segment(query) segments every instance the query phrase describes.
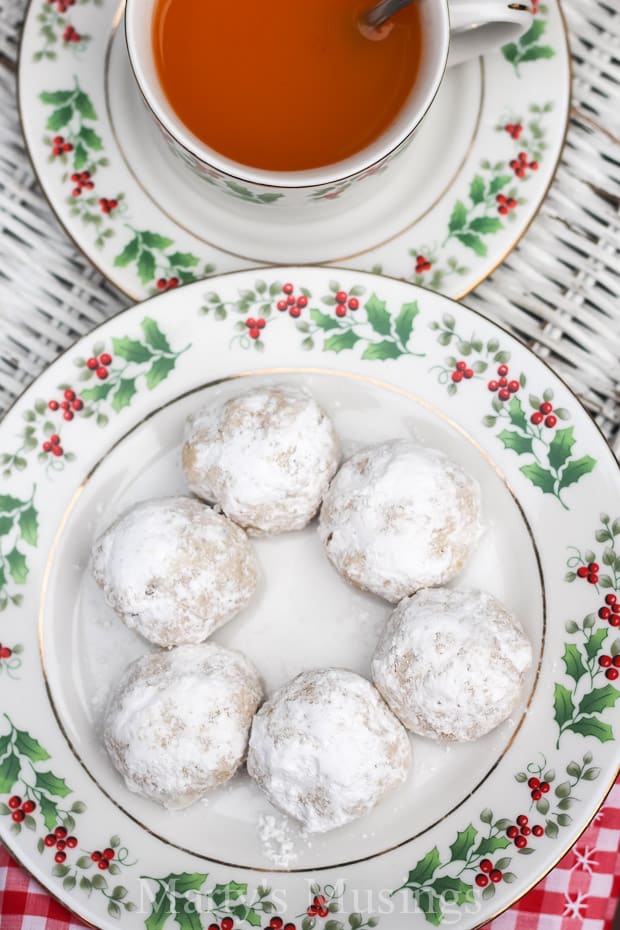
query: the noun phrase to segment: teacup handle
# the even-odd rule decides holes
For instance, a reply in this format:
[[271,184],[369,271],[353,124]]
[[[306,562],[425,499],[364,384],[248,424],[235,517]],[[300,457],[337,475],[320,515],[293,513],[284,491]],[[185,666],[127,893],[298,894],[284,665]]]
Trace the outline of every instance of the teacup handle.
[[520,3],[511,3],[505,0],[448,0],[451,30],[448,63],[449,67],[496,49],[505,44],[516,40],[532,25],[533,18],[530,8]]

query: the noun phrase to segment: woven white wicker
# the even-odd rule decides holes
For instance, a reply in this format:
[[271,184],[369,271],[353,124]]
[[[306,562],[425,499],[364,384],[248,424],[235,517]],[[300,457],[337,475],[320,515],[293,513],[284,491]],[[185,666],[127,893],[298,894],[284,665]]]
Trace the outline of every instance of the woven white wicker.
[[[465,303],[512,330],[561,375],[579,395],[620,454],[620,7],[617,0],[565,0],[563,7],[569,27],[573,58],[573,102],[570,128],[562,161],[548,198],[521,244],[495,273],[466,298]],[[0,243],[0,412],[4,409],[53,358],[94,325],[121,309],[125,302],[84,259],[57,224],[37,186],[23,146],[16,113],[14,78],[20,27],[25,8],[25,0],[0,0],[0,209],[2,236]]]

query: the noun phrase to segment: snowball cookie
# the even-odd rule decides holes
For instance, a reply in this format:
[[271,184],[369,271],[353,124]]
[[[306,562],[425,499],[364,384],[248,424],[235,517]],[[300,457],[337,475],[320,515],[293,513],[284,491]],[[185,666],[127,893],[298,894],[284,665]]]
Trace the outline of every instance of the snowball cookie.
[[365,679],[348,670],[332,668],[303,672],[280,688],[262,707],[253,722],[247,764],[248,772],[275,806],[300,822],[311,832],[325,832],[365,815],[389,791],[403,782],[410,766],[410,744],[405,730],[384,703],[376,689]]
[[476,739],[486,734],[509,716],[520,700],[525,675],[532,662],[532,648],[518,621],[498,600],[486,593],[473,590],[452,590],[438,588],[424,590],[402,601],[392,613],[380,638],[372,663],[373,680],[390,707],[406,727],[417,734],[443,740],[464,741]]
[[144,655],[129,665],[110,696],[105,716],[103,733],[104,743],[112,762],[131,791],[158,802],[171,809],[181,809],[193,803],[211,789],[227,781],[233,776],[244,759],[252,718],[263,696],[260,680],[254,667],[242,654],[210,643],[180,646],[168,651]]
[[93,548],[91,568],[96,581],[103,589],[106,602],[119,613],[125,624],[152,642],[167,647],[179,644],[200,642],[233,617],[247,604],[257,587],[258,575],[257,562],[249,540],[240,528],[201,502],[188,497],[179,496],[144,501],[129,508],[99,537]]
[[440,451],[423,447],[407,440],[392,440],[358,451],[342,465],[325,496],[320,516],[319,533],[329,558],[340,573],[355,586],[378,595],[393,603],[423,587],[443,584],[459,572],[480,534],[480,490],[477,482],[466,474],[461,467]]
[[188,419],[183,456],[183,467],[189,488],[200,497],[218,504],[227,515],[253,535],[274,534],[303,528],[315,515],[339,461],[339,444],[330,419],[306,390],[294,385],[277,385],[256,388],[218,404],[203,408]]

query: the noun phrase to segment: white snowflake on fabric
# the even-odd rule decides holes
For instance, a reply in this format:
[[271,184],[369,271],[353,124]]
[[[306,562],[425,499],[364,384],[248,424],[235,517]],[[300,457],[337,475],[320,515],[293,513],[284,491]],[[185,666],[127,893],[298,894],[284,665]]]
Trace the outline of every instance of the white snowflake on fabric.
[[565,909],[562,915],[573,918],[581,918],[583,915],[580,909],[586,910],[588,906],[587,901],[588,896],[586,893],[578,892],[574,899],[565,892]]
[[574,868],[578,868],[591,874],[593,873],[593,867],[597,866],[598,862],[593,857],[597,851],[589,847],[585,847],[582,849],[574,848],[575,861],[576,859]]

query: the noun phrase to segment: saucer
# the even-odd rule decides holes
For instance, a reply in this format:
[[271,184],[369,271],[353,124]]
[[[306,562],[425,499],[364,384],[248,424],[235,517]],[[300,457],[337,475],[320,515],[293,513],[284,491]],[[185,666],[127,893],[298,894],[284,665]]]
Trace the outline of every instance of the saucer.
[[70,237],[106,278],[134,300],[207,275],[274,263],[322,263],[392,275],[459,299],[490,274],[522,237],[544,199],[559,160],[568,120],[570,79],[566,31],[557,0],[537,8],[533,26],[520,40],[493,54],[449,70],[433,105],[410,145],[388,172],[364,180],[367,197],[362,204],[349,207],[339,199],[352,181],[336,185],[301,210],[262,201],[240,184],[208,188],[169,152],[145,108],[131,75],[124,38],[122,10],[115,0],[86,0],[76,7],[74,0],[31,0],[24,29],[19,63],[19,106],[27,148],[46,197]]

